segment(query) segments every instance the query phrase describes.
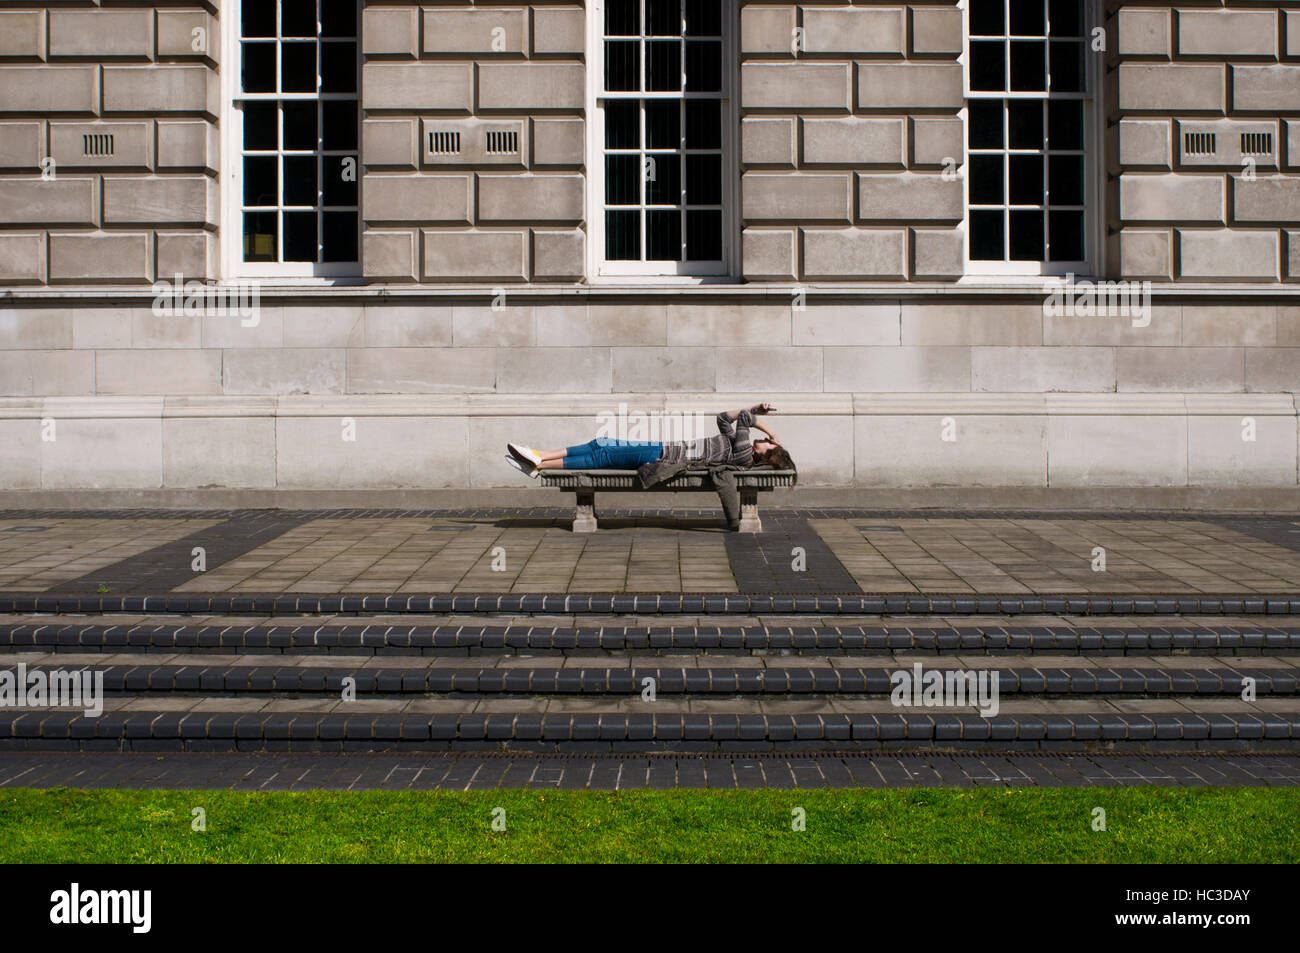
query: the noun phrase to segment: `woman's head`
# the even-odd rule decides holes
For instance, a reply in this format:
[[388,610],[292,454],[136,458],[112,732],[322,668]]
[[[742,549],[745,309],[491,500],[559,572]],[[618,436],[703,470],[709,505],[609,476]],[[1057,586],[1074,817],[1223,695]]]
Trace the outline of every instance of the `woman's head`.
[[[795,471],[796,467],[788,451],[780,445],[772,441],[757,441],[753,446],[754,452],[752,466],[764,466],[779,470],[788,470]],[[797,482],[797,472],[794,480]]]

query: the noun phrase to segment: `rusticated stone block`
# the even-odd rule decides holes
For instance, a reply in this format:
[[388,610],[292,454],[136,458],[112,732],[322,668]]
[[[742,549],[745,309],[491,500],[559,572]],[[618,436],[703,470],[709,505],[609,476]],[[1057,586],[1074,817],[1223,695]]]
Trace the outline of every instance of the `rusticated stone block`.
[[583,164],[585,154],[584,121],[580,119],[538,119],[534,118],[531,127],[532,164],[536,166],[579,166]]
[[220,39],[219,24],[204,11],[179,11],[159,10],[156,14],[156,49],[158,58],[185,57],[202,57],[216,62]]
[[1171,141],[1169,121],[1165,119],[1151,120],[1124,119],[1118,124],[1120,165],[1125,167],[1152,166],[1168,169],[1171,165]]
[[911,7],[911,54],[916,55],[959,55],[962,51],[963,36],[962,15],[960,10],[952,7]]
[[749,173],[742,177],[742,216],[747,221],[826,221],[849,222],[851,207],[851,178],[845,174],[823,175],[772,173]]
[[964,124],[960,118],[933,117],[914,117],[910,119],[911,129],[911,163],[915,166],[949,166],[951,161],[953,169],[961,163],[964,152]]
[[769,62],[744,63],[741,68],[741,102],[745,109],[797,109],[810,108],[848,110],[851,105],[850,65],[845,63]]
[[1277,230],[1252,231],[1220,229],[1203,231],[1180,229],[1178,235],[1180,254],[1180,277],[1185,279],[1226,280],[1252,280],[1277,281],[1279,269],[1279,234]]
[[1253,111],[1293,110],[1300,101],[1300,65],[1275,65],[1271,66],[1232,66],[1233,109]]
[[0,112],[79,113],[96,113],[99,105],[99,84],[97,66],[78,66],[0,67]]
[[527,278],[525,263],[528,233],[521,231],[495,231],[453,232],[433,230],[423,230],[423,278],[427,280],[453,279],[468,280],[500,280],[521,281]]
[[889,118],[829,118],[825,119],[803,118],[800,123],[802,134],[802,155],[804,164],[849,164],[853,165],[872,164],[899,166],[904,165],[904,120]]
[[858,229],[814,230],[806,229],[802,231],[804,277],[809,279],[824,278],[894,279],[899,281],[907,276],[907,243],[905,230],[874,230]]
[[21,170],[38,170],[44,155],[42,125],[39,121],[0,122],[0,169]]
[[219,129],[215,124],[204,121],[169,121],[161,120],[157,123],[158,169],[203,169],[215,172],[220,168],[220,146]]
[[418,150],[416,121],[412,119],[366,119],[362,125],[362,157],[367,167],[382,167],[387,166],[414,169],[418,162]]
[[0,233],[0,283],[16,284],[43,283],[45,279],[45,254],[44,235],[38,232],[28,233],[10,233]]
[[0,225],[95,225],[97,208],[97,180],[92,178],[59,177],[53,180],[33,178],[0,178]]
[[166,277],[178,274],[187,279],[207,279],[216,277],[215,259],[216,243],[212,234],[205,232],[175,233],[160,232],[155,234],[156,254],[156,274]]
[[371,110],[398,109],[470,111],[472,106],[473,69],[471,64],[434,62],[410,63],[374,61],[363,65],[363,85],[366,109]]
[[1215,64],[1159,64],[1123,63],[1117,68],[1119,87],[1119,108],[1125,111],[1162,111],[1183,110],[1222,113],[1225,105],[1224,66]]
[[527,48],[527,11],[522,9],[491,8],[448,10],[426,8],[423,12],[423,53],[469,55],[480,56],[494,54],[523,54]]
[[755,118],[742,120],[741,127],[741,162],[747,164],[759,164],[793,166],[795,162],[795,143],[794,138],[795,120],[791,118]]
[[365,221],[402,221],[465,224],[470,221],[471,181],[468,175],[420,175],[410,176],[368,175],[364,177],[362,206]]
[[41,12],[33,11],[0,12],[0,57],[45,58],[45,42],[44,17]]
[[217,225],[217,187],[215,181],[204,176],[181,176],[169,175],[144,177],[105,177],[103,182],[104,198],[104,221],[106,225],[124,224]]
[[99,10],[91,11],[69,10],[50,10],[49,15],[49,54],[51,58],[67,56],[88,57],[125,57],[148,58],[153,52],[151,11],[143,10]]
[[219,115],[220,87],[217,73],[204,66],[180,66],[104,67],[104,112],[200,112],[215,116]]
[[1225,190],[1223,176],[1207,176],[1179,175],[1123,175],[1120,179],[1120,217],[1126,222],[1191,222],[1222,223],[1225,212]]
[[379,230],[368,228],[362,234],[362,268],[364,277],[394,281],[418,281],[416,250],[416,233],[411,230]]
[[[56,162],[56,168],[81,168],[148,169],[152,166],[153,124],[147,121],[91,122],[54,122],[49,123],[50,153]],[[90,137],[110,137],[109,139]],[[111,148],[106,145],[111,141]]]
[[533,240],[533,276],[535,280],[580,279],[585,273],[585,234],[579,230],[534,230],[532,234]]
[[960,179],[945,180],[941,174],[918,174],[908,173],[858,173],[858,220],[869,221],[928,220],[958,222],[964,217],[963,184]]
[[521,175],[517,174],[491,175],[479,174],[478,178],[478,221],[499,223],[522,221],[555,222],[581,222],[584,216],[584,178],[580,175]]
[[1200,55],[1225,57],[1234,56],[1265,56],[1276,57],[1278,50],[1278,18],[1275,10],[1178,10],[1179,55],[1188,56]]
[[1291,281],[1300,281],[1300,230],[1287,230],[1285,234],[1288,252],[1288,259],[1287,278]]
[[743,53],[757,53],[794,55],[796,48],[796,20],[797,8],[793,6],[759,6],[745,3],[740,10],[740,48]]
[[1234,220],[1238,222],[1266,222],[1293,223],[1300,220],[1300,176],[1257,176],[1253,181],[1240,177],[1233,177]]
[[898,63],[879,64],[873,63],[859,63],[857,70],[857,104],[859,108],[928,109],[959,109],[963,103],[963,72],[960,64]]
[[583,66],[568,63],[532,62],[528,63],[481,63],[478,67],[478,102],[481,109],[542,110],[582,110],[585,98],[585,71]]
[[1120,269],[1123,277],[1133,279],[1171,280],[1173,260],[1171,234],[1168,229],[1149,230],[1137,229],[1124,229],[1120,234]]
[[1168,9],[1128,7],[1119,11],[1117,15],[1118,35],[1118,51],[1121,56],[1143,56],[1168,58],[1172,51],[1170,13]]
[[63,282],[145,283],[153,280],[153,261],[152,236],[147,233],[114,233],[90,235],[54,233],[49,236],[50,283]]
[[904,51],[904,12],[903,8],[827,8],[805,7],[803,12],[804,50],[809,53],[885,54],[902,55]]
[[532,9],[532,49],[534,55],[581,54],[585,49],[585,13],[580,7],[553,8],[537,6]]
[[368,55],[400,55],[412,58],[419,57],[419,9],[415,7],[376,7],[368,5],[362,12],[362,52]]
[[791,230],[771,230],[745,229],[742,234],[742,269],[745,277],[755,279],[794,279],[796,275],[795,248],[795,232]]
[[912,277],[919,279],[943,279],[960,278],[964,272],[966,235],[963,230],[912,229],[913,261]]
[[1285,21],[1286,48],[1285,53],[1288,58],[1300,58],[1300,10],[1284,10],[1283,14]]

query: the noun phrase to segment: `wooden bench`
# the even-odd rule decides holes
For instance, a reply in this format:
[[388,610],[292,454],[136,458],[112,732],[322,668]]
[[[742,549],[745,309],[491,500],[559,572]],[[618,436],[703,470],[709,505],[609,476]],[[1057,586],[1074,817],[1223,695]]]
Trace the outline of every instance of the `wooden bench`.
[[[638,486],[636,470],[543,470],[540,475],[543,485],[576,494],[576,506],[572,529],[576,533],[595,532],[598,525],[594,502],[596,492],[717,492],[708,470],[690,469],[681,472],[671,479],[646,490]],[[760,492],[793,485],[795,472],[790,470],[753,469],[734,472],[741,503],[740,533],[759,533],[762,528],[758,512],[758,496]]]

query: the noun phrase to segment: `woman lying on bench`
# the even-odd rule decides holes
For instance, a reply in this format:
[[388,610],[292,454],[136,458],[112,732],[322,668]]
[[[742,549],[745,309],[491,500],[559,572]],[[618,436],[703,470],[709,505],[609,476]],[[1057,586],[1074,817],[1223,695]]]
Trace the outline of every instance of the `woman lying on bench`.
[[[765,466],[783,470],[795,470],[792,459],[770,428],[755,418],[773,412],[771,404],[763,403],[748,409],[717,414],[718,435],[689,441],[668,442],[626,441],[600,437],[586,443],[557,450],[538,450],[512,443],[508,444],[507,462],[534,479],[542,469],[615,469],[636,470],[648,463],[663,464],[665,471],[669,465],[685,463],[702,468],[727,465],[742,467]],[[750,428],[761,430],[767,438],[751,441]]]

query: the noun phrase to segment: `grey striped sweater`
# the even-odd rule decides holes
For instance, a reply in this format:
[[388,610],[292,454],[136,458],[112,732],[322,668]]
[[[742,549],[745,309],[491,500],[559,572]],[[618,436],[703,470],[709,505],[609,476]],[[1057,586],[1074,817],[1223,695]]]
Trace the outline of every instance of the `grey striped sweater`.
[[727,411],[719,413],[716,419],[719,435],[687,441],[665,443],[659,462],[669,464],[688,462],[693,466],[704,467],[723,464],[746,466],[753,462],[753,452],[750,431],[754,424],[754,419],[750,409],[741,410],[736,421],[729,420]]

